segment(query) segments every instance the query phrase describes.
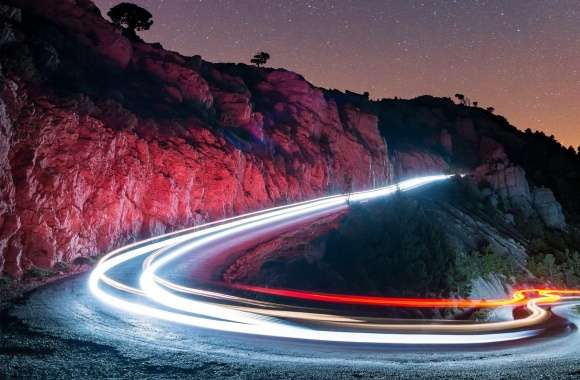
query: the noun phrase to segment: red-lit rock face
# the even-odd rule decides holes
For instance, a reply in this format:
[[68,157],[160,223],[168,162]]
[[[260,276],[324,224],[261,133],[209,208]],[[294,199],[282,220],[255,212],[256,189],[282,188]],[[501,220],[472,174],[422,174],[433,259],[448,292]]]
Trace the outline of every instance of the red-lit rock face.
[[[242,152],[196,120],[181,120],[171,127],[160,121],[140,119],[133,115],[130,119],[136,132],[110,129],[109,121],[86,115],[82,117],[73,106],[27,96],[23,88],[14,92],[11,122],[13,130],[10,147],[4,144],[2,151],[5,155],[8,147],[11,167],[3,170],[4,184],[15,184],[2,192],[6,194],[3,233],[4,270],[15,276],[29,265],[48,267],[59,261],[67,262],[81,255],[95,255],[135,238],[153,235],[206,220],[217,219],[290,201],[311,198],[352,186],[360,188],[373,186],[373,181],[387,182],[390,174],[385,148],[375,126],[364,124],[368,147],[364,146],[335,119],[323,125],[313,122],[303,125],[295,122],[287,130],[271,128],[273,144],[281,149],[295,151],[291,159],[270,155],[259,157],[250,152]],[[140,137],[139,130],[179,128],[181,137]],[[330,135],[328,146],[324,148],[308,135],[313,129]],[[352,123],[349,128],[358,128],[357,123]],[[294,135],[290,131],[304,129]],[[361,157],[356,162],[350,157]],[[11,124],[4,123],[3,130]],[[10,222],[15,217],[19,223]]]
[[221,275],[221,279],[227,283],[238,283],[251,282],[259,278],[261,267],[270,260],[278,260],[283,261],[290,260],[297,257],[303,257],[310,261],[315,261],[321,257],[324,253],[320,243],[316,242],[316,238],[327,235],[332,229],[337,229],[345,213],[341,212],[318,220],[310,225],[302,227],[290,232],[284,233],[277,237],[261,243],[246,252],[242,252],[238,255],[229,263],[227,263]]
[[431,154],[423,151],[404,151],[400,152],[394,152],[395,172],[398,178],[407,178],[418,175],[427,175],[445,172],[449,168],[449,164],[440,156],[435,154]]
[[[316,88],[299,75],[285,70],[205,62],[198,56],[188,57],[128,37],[100,16],[97,8],[88,0],[53,0],[49,8],[43,0],[6,0],[16,8],[0,4],[0,272],[17,277],[33,266],[50,267],[59,262],[72,262],[76,257],[102,254],[127,242],[207,221],[328,194],[376,187],[391,182],[393,178],[435,173],[451,169],[473,174],[472,178],[486,184],[490,198],[539,215],[548,227],[564,229],[567,225],[559,201],[566,200],[565,207],[579,210],[572,153],[551,149],[555,165],[548,168],[527,155],[528,147],[537,152],[536,140],[543,144],[541,137],[519,132],[504,119],[480,109],[455,105],[450,99],[423,97],[411,100],[369,101],[368,96]],[[281,239],[255,252],[256,267],[242,267],[249,259],[241,259],[227,273],[233,278],[249,278],[286,240]],[[559,168],[566,168],[567,182],[552,178]],[[333,226],[330,222],[313,229],[321,234]],[[313,236],[302,230],[305,241]],[[530,172],[538,182],[528,182]],[[387,144],[397,147],[388,153]]]
[[[386,146],[378,131],[376,117],[351,106],[339,107],[298,75],[283,70],[257,71],[257,80],[248,85],[242,74],[228,73],[205,62],[203,73],[182,56],[139,42],[131,42],[97,15],[63,1],[56,6],[59,11],[44,15],[83,40],[82,44],[94,48],[103,59],[115,61],[120,67],[145,73],[163,89],[152,97],[169,105],[191,104],[197,111],[175,117],[143,117],[113,100],[94,101],[83,95],[58,97],[43,85],[33,85],[12,74],[3,83],[0,107],[1,135],[0,150],[2,187],[0,229],[1,270],[17,278],[30,266],[50,267],[59,262],[69,262],[80,256],[97,255],[132,240],[199,223],[266,207],[351,189],[362,189],[389,182],[391,175]],[[25,11],[40,12],[42,2],[26,1]],[[228,137],[226,130],[244,130],[248,137]],[[80,12],[89,21],[81,24],[68,18]],[[94,41],[82,37],[98,33],[107,35]],[[198,112],[216,115],[206,121]],[[259,108],[253,105],[254,99],[260,99]]]

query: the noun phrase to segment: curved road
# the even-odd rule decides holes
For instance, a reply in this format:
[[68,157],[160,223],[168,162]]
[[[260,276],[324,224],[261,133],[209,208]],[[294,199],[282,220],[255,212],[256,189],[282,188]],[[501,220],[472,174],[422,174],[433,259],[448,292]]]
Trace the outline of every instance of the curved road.
[[[353,377],[426,378],[441,377],[464,378],[575,378],[580,376],[580,338],[573,324],[580,322],[573,301],[549,292],[529,297],[518,293],[508,304],[526,304],[532,312],[523,325],[514,326],[512,321],[499,321],[499,327],[480,332],[460,324],[449,329],[446,324],[431,330],[412,331],[416,326],[399,326],[381,321],[368,329],[368,321],[356,316],[337,315],[245,298],[246,294],[223,288],[218,291],[201,287],[224,259],[238,252],[240,248],[295,226],[348,207],[348,202],[363,201],[447,178],[440,176],[403,183],[398,186],[341,197],[331,197],[297,206],[279,208],[211,225],[201,229],[184,231],[119,250],[109,255],[90,276],[84,275],[39,289],[1,314],[2,344],[0,354],[0,372],[7,376],[62,377],[94,376],[107,377],[174,377],[179,376],[253,378],[294,377],[346,378]],[[186,287],[174,273],[173,263],[184,255],[188,256],[187,271],[197,268],[194,274],[199,281]],[[552,311],[556,316],[535,304],[553,303]]]

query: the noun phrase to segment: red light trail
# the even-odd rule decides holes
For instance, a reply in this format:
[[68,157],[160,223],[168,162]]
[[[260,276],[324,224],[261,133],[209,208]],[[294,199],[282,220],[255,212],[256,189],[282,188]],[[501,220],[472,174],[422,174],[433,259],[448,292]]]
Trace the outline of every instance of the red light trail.
[[[445,180],[452,176],[442,175],[411,179],[394,185],[367,191],[326,197],[252,213],[168,234],[130,245],[109,253],[99,263],[89,278],[89,286],[93,294],[105,303],[127,312],[199,328],[218,330],[224,332],[316,341],[385,344],[483,344],[519,340],[537,336],[544,331],[552,313],[538,304],[554,304],[580,297],[580,290],[526,289],[516,290],[511,298],[490,300],[470,300],[376,297],[308,292],[296,290],[263,288],[244,285],[231,285],[239,290],[321,302],[377,306],[439,308],[504,307],[525,306],[529,313],[525,318],[490,322],[417,320],[409,322],[355,315],[349,316],[308,308],[260,301],[173,283],[159,274],[165,269],[169,269],[184,255],[194,258],[200,276],[207,274],[203,263],[232,254],[232,246],[242,247],[319,218],[347,209],[351,202],[361,202]],[[116,269],[136,261],[142,261],[142,271],[137,273],[139,288],[115,278]]]
[[[536,299],[538,303],[550,303],[557,302],[561,299],[561,295],[565,295],[569,296],[580,295],[580,290],[556,289],[523,289],[515,291],[511,298],[489,300],[481,299],[477,300],[465,299],[419,298],[381,297],[355,295],[312,292],[288,289],[281,289],[238,284],[229,284],[228,286],[235,289],[268,295],[311,301],[342,304],[407,308],[489,308],[505,306],[520,306],[524,305],[531,299]],[[528,297],[527,294],[532,294],[537,293],[538,297]]]

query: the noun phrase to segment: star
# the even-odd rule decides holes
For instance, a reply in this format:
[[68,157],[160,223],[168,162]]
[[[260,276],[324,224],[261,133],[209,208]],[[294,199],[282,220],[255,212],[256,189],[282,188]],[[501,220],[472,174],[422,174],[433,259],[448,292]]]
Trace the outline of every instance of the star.
[[[296,71],[317,86],[360,92],[370,91],[372,98],[395,97],[408,98],[426,94],[437,96],[451,96],[459,90],[482,104],[495,107],[519,129],[540,128],[548,135],[553,134],[566,145],[580,145],[580,54],[580,2],[531,2],[524,0],[513,0],[508,2],[435,0],[431,1],[336,0],[233,0],[191,1],[133,0],[139,5],[151,11],[154,21],[152,28],[140,34],[146,41],[162,43],[164,47],[188,55],[200,54],[204,59],[217,62],[247,62],[257,49],[271,53],[270,66]],[[95,0],[104,15],[119,0]],[[539,94],[543,95],[539,101],[534,98]],[[529,111],[537,101],[539,106]]]

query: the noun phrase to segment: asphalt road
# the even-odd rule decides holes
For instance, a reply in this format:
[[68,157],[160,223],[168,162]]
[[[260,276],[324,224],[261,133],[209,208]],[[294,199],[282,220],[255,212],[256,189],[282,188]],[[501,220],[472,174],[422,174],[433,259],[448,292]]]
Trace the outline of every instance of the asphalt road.
[[[86,274],[38,289],[2,312],[1,321],[0,376],[7,378],[63,378],[96,377],[119,378],[169,378],[184,377],[209,379],[214,378],[394,378],[417,379],[426,378],[495,379],[507,378],[528,379],[571,379],[580,377],[580,336],[575,328],[566,328],[554,336],[537,338],[517,343],[499,344],[474,348],[434,347],[428,348],[367,345],[313,343],[283,339],[259,338],[198,329],[125,313],[103,304],[90,295]],[[580,317],[573,306],[564,305],[554,308],[555,313],[575,323],[580,322]]]
[[[119,282],[135,289],[128,292],[113,288],[108,304],[95,295],[95,281],[91,282],[93,288],[89,289],[89,276],[85,274],[40,288],[1,311],[0,377],[12,378],[175,378],[180,377],[209,379],[216,378],[407,378],[411,379],[454,378],[467,379],[506,378],[537,379],[580,378],[580,337],[575,326],[580,318],[573,303],[556,306],[552,310],[562,318],[553,318],[545,335],[528,339],[482,345],[450,345],[438,340],[436,345],[421,346],[408,344],[390,345],[367,343],[342,343],[318,340],[284,338],[299,332],[308,334],[308,330],[293,330],[288,335],[276,324],[259,324],[259,328],[283,331],[276,337],[275,331],[256,331],[259,335],[240,334],[238,329],[228,330],[224,324],[211,322],[214,309],[218,312],[217,318],[230,315],[229,311],[203,303],[166,303],[166,299],[140,296],[138,288],[155,263],[143,270],[143,255],[139,254],[115,267],[111,274]],[[263,221],[238,227],[232,222],[231,232],[211,232],[207,237],[183,243],[190,250],[195,246],[202,251],[194,257],[199,276],[210,274],[221,261],[231,253],[231,241],[241,242],[255,237],[248,232],[263,234],[276,233],[281,229],[335,209],[325,206],[321,208],[284,211]],[[184,305],[203,308],[188,311],[207,317],[200,323],[217,328],[211,330],[201,329],[198,320],[192,324],[179,324],[175,309],[166,319],[153,317],[166,315],[169,308]],[[110,262],[139,251],[138,246],[122,252]],[[165,253],[159,261],[178,252],[183,246],[177,245]],[[97,269],[91,279],[101,278]],[[336,207],[346,207],[342,200]],[[251,318],[248,328],[257,320]],[[148,311],[139,314],[137,309]]]

